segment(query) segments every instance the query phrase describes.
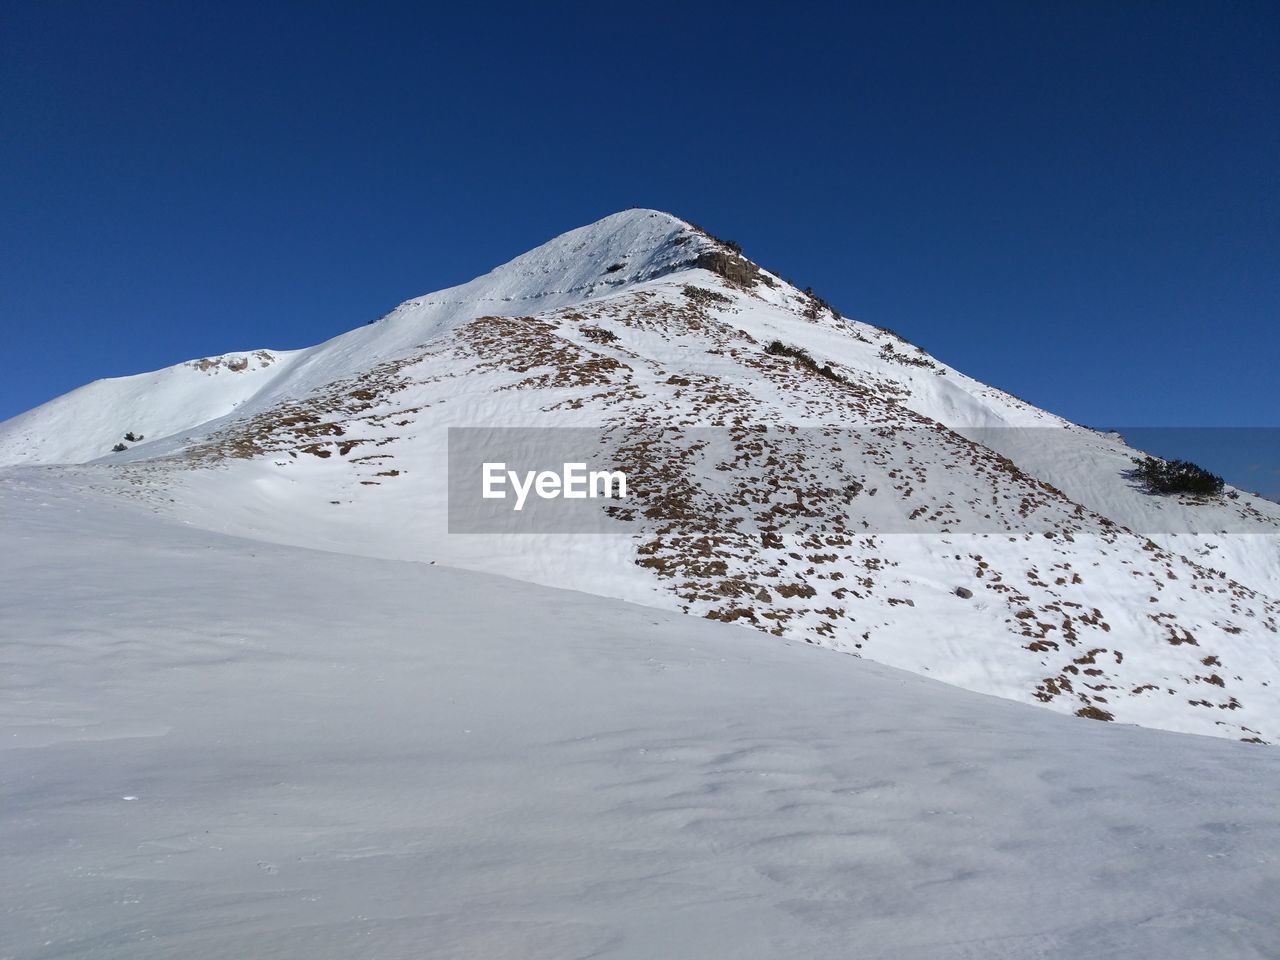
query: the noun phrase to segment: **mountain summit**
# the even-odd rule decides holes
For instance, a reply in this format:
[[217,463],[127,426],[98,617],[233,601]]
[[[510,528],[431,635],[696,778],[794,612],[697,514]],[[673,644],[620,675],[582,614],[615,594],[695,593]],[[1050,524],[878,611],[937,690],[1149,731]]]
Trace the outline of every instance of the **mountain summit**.
[[[259,540],[479,569],[755,627],[782,638],[836,648],[960,686],[1088,717],[1250,740],[1280,738],[1280,549],[1280,507],[1233,489],[1218,498],[1152,496],[1134,478],[1134,452],[1119,438],[1078,427],[963,375],[892,332],[857,321],[747,259],[739,248],[669,214],[637,208],[568,232],[466,284],[407,301],[380,320],[308,349],[251,351],[195,360],[152,373],[95,382],[0,425],[0,462],[16,470],[56,468],[65,481],[137,502],[195,525]],[[633,493],[626,503],[593,505],[594,532],[513,529],[481,535],[450,526],[450,428],[566,430],[629,471]]]

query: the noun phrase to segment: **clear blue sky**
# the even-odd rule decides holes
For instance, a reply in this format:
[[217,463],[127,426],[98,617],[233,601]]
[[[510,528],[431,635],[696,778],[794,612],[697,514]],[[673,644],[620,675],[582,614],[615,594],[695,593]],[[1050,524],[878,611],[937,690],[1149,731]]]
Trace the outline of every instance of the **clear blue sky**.
[[0,288],[4,364],[0,419],[97,377],[121,375],[235,349],[307,346],[378,316],[403,299],[465,280],[558,233],[630,205],[664,208],[741,243],[750,257],[816,291],[849,315],[893,328],[964,371],[1086,425],[1280,426],[1280,6],[1274,3],[850,4],[524,4],[7,2],[0,6]]

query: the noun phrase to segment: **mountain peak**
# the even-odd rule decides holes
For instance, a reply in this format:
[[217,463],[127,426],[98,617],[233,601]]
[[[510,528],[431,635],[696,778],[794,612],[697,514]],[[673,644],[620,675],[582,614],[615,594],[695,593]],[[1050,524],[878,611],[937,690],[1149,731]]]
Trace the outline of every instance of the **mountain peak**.
[[367,356],[371,347],[379,356],[418,342],[426,335],[439,335],[481,314],[508,316],[538,313],[579,303],[686,269],[705,268],[740,286],[749,287],[760,280],[772,287],[775,281],[741,255],[738,245],[718,239],[704,230],[669,213],[645,208],[630,208],[566,232],[465,283],[406,301],[382,319],[387,330],[375,337],[377,344],[367,342],[358,329],[347,336]]
[[642,208],[627,209],[564,233],[520,255],[465,284],[450,288],[420,302],[480,300],[537,301],[539,306],[558,305],[569,299],[582,299],[629,283],[645,281],[693,264],[698,257],[725,246],[696,227],[668,213]]

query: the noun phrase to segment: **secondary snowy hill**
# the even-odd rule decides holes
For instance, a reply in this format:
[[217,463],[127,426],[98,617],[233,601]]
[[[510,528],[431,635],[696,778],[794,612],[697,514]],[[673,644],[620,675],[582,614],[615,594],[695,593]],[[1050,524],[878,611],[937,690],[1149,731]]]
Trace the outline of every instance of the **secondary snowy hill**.
[[[849,319],[686,222],[656,211],[631,210],[568,233],[467,284],[407,302],[380,321],[306,350],[238,355],[92,385],[0,426],[0,463],[41,465],[86,486],[127,494],[188,523],[265,541],[472,568],[757,627],[776,635],[844,650],[968,688],[1085,716],[1250,740],[1280,740],[1280,507],[1237,490],[1210,502],[1148,496],[1130,477],[1135,453],[1116,438],[1077,427],[963,375],[887,331]],[[597,509],[593,532],[450,532],[450,428],[580,428],[590,454],[627,468],[631,499]],[[146,438],[123,453],[108,453],[127,431]]]
[[567,957],[926,960],[1175,957],[1180,960],[1277,957],[1280,754],[1248,745],[1082,721],[945,686],[904,672],[721,623],[439,566],[354,557],[232,538],[148,514],[137,503],[85,492],[75,474],[32,471],[0,475],[0,957],[28,960],[350,959],[559,960]]

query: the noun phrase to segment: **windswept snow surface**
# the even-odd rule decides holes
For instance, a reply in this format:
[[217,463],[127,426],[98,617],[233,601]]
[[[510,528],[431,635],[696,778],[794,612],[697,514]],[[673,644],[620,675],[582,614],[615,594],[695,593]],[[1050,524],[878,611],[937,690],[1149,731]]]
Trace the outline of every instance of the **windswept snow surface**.
[[1280,954],[1279,754],[1268,748],[1075,719],[946,686],[905,672],[739,627],[471,572],[246,541],[182,525],[82,490],[71,473],[23,468],[0,477],[0,784],[0,958],[477,958],[920,958],[1271,958]]

